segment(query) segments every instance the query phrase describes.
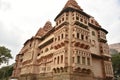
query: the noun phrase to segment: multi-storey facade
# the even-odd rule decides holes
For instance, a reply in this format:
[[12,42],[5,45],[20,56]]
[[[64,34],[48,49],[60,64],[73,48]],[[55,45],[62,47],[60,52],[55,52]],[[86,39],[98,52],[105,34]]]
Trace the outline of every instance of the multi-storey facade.
[[113,80],[113,72],[112,68],[111,57],[109,53],[109,49],[106,38],[107,31],[101,27],[97,21],[91,16],[84,12],[75,0],[68,0],[68,1],[65,6],[55,19],[56,24],[53,28],[51,22],[47,21],[44,27],[39,29],[35,36],[25,42],[23,47],[18,55],[17,55],[13,73],[12,77],[21,80],[72,80]]

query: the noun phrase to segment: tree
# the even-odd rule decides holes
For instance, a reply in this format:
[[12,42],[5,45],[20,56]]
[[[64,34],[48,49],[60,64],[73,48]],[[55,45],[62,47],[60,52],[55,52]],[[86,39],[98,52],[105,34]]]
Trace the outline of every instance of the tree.
[[1,68],[0,69],[0,80],[9,80],[10,76],[11,77],[13,69],[14,63],[13,65],[5,66]]
[[120,53],[115,53],[117,54],[112,54],[112,62],[114,73],[115,77],[120,77]]
[[10,54],[11,51],[7,48],[3,46],[0,46],[0,64],[4,63],[8,63],[9,59],[12,59],[11,52]]

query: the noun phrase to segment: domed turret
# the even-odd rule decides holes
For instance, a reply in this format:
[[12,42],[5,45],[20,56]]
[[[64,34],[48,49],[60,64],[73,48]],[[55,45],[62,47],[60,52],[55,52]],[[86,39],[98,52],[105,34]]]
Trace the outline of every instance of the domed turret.
[[44,27],[39,29],[35,36],[42,36],[50,30],[52,29],[52,25],[50,21],[47,21],[44,26]]
[[83,11],[82,10],[81,8],[75,0],[68,0],[68,1],[65,5],[63,9],[63,10],[67,8],[71,8],[79,10]]
[[52,29],[52,25],[50,21],[47,21],[44,26],[43,28],[45,32],[46,30],[46,32]]
[[40,28],[36,34],[35,36],[43,36],[45,32],[43,29],[44,28]]
[[[75,0],[68,0],[61,12],[56,16],[55,20],[56,22],[56,19],[60,16],[65,12],[72,11],[82,12],[83,14],[83,10],[78,4]],[[84,12],[84,14],[85,14],[85,13]]]

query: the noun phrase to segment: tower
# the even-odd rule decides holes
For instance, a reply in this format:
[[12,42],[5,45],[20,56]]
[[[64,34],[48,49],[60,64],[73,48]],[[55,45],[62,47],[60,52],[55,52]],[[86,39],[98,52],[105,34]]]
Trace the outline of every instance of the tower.
[[15,69],[13,73],[13,77],[17,77],[20,80],[34,80],[32,79],[41,80],[91,80],[112,80],[113,78],[113,74],[111,61],[111,57],[109,53],[109,49],[106,38],[107,31],[101,27],[97,21],[91,16],[84,12],[83,10],[78,4],[75,0],[68,0],[64,7],[58,15],[57,15],[55,19],[56,24],[53,28],[50,21],[47,21],[44,27],[39,29],[35,36],[30,39],[26,41],[23,48],[17,56],[16,59]]

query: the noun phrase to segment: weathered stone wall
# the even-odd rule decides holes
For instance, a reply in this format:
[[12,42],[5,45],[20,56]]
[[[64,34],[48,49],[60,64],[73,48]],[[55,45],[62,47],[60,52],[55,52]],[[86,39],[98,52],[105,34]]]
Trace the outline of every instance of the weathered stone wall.
[[37,79],[35,74],[24,74],[26,75],[22,75],[17,79],[20,80],[39,80]]
[[75,73],[77,72],[71,73],[72,74],[65,72],[67,73],[58,73],[54,74],[56,73],[52,74],[52,73],[47,74],[43,73],[45,74],[33,75],[35,74],[24,75],[20,76],[19,80],[96,80],[94,79],[93,79],[93,75],[92,74],[80,73]]

